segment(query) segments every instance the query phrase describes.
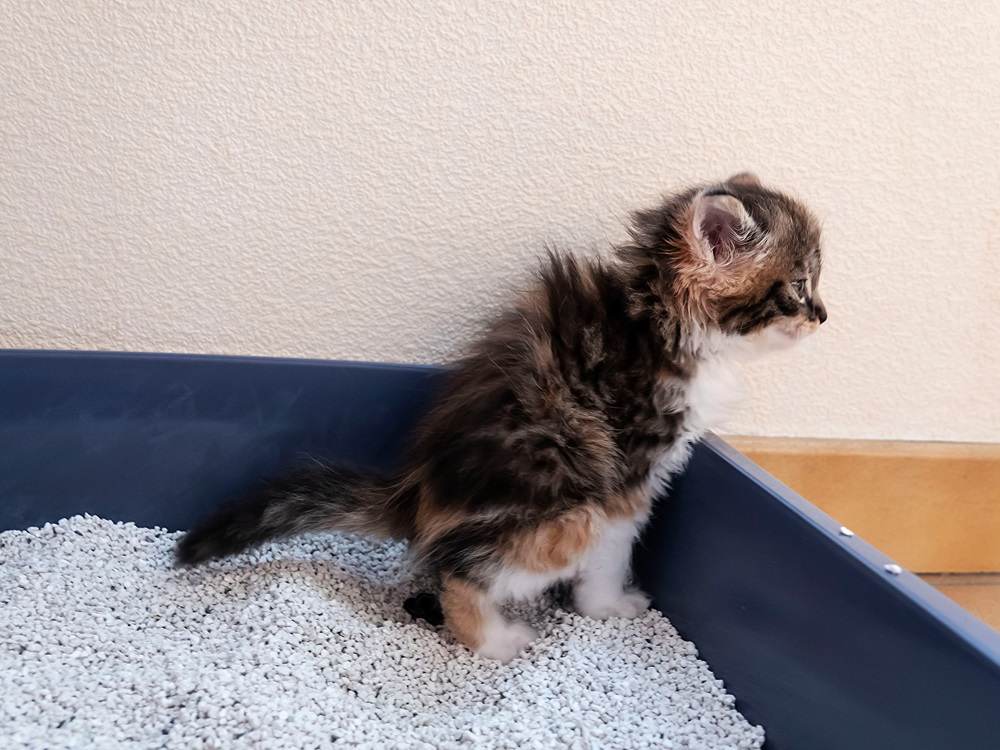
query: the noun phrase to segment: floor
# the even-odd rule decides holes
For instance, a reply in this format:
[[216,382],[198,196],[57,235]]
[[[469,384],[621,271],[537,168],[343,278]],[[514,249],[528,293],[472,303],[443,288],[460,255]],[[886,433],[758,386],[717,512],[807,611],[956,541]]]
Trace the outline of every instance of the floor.
[[1000,573],[987,573],[983,574],[924,574],[922,578],[992,627],[1000,631]]

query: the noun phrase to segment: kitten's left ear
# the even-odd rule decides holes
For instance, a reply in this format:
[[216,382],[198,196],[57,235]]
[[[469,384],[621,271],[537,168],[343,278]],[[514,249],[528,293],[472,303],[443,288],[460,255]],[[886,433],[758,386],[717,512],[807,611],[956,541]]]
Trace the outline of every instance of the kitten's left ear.
[[693,204],[692,221],[692,231],[697,247],[693,248],[705,262],[724,263],[732,259],[748,244],[756,229],[756,225],[741,201],[734,196],[727,194],[702,194],[696,197]]

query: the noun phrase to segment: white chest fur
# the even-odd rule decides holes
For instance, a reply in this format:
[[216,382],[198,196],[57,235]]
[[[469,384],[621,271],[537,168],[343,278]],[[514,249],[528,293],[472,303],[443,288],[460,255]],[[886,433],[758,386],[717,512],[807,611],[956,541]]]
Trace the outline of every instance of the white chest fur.
[[741,383],[736,369],[730,358],[724,355],[716,355],[701,361],[692,378],[676,393],[668,407],[682,414],[682,421],[677,440],[658,457],[649,473],[649,490],[655,494],[664,489],[669,483],[671,477],[683,469],[689,459],[693,444],[708,431],[723,424],[738,402],[742,392]]

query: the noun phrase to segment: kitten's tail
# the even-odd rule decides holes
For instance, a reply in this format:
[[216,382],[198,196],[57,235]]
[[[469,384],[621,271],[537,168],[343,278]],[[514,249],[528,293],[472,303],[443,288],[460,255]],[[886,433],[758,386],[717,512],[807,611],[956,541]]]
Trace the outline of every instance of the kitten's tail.
[[236,554],[272,539],[288,537],[307,532],[337,530],[390,538],[407,538],[411,524],[408,517],[414,506],[411,496],[416,487],[404,480],[388,481],[345,469],[317,464],[298,471],[289,476],[266,485],[240,502],[223,508],[183,536],[174,550],[178,565],[194,565],[213,559]]

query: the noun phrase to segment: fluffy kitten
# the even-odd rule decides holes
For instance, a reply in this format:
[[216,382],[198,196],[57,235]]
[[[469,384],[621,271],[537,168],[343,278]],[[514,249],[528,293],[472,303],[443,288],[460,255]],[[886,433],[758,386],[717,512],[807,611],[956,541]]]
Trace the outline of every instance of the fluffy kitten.
[[647,609],[648,598],[630,585],[630,549],[666,480],[684,466],[692,443],[716,422],[729,395],[729,362],[745,353],[785,346],[815,330],[827,317],[816,287],[820,273],[819,229],[807,209],[788,196],[762,186],[753,175],[745,174],[669,197],[660,207],[635,214],[630,243],[618,248],[609,262],[551,255],[536,286],[493,323],[449,373],[445,387],[413,437],[405,468],[390,480],[335,467],[312,467],[276,482],[189,532],[177,546],[178,562],[192,564],[235,553],[273,538],[314,531],[337,530],[408,540],[417,560],[440,578],[440,604],[446,624],[457,639],[482,656],[509,661],[536,635],[526,624],[507,620],[497,606],[506,600],[533,597],[559,581],[572,581],[575,608],[594,618],[633,617]]

